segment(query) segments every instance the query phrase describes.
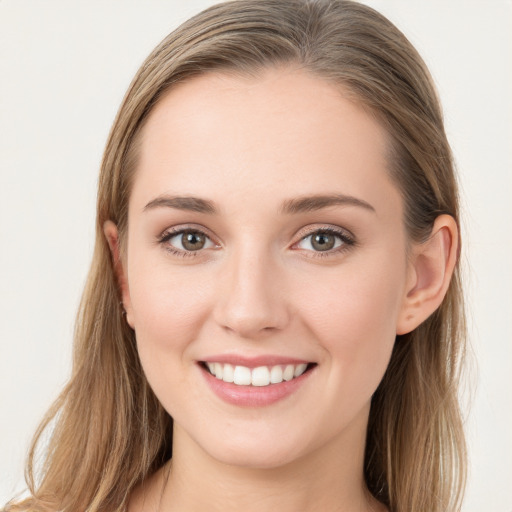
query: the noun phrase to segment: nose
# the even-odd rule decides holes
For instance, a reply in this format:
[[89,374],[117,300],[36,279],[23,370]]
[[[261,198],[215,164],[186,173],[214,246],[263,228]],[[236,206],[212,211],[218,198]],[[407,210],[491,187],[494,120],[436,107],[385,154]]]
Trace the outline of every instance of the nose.
[[215,320],[221,327],[244,338],[257,338],[269,333],[281,330],[286,326],[290,318],[288,302],[284,285],[283,273],[269,255],[260,251],[256,252],[248,249],[227,257],[223,271],[219,273],[217,288],[218,292],[214,314]]

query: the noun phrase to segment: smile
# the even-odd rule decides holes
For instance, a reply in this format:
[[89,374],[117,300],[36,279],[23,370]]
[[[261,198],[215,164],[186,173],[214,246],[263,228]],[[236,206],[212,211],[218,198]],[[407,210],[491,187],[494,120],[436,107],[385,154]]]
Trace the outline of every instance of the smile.
[[285,381],[290,381],[302,375],[308,368],[308,363],[266,366],[260,366],[253,368],[239,365],[225,364],[218,362],[208,362],[204,363],[210,374],[227,383],[232,383],[239,386],[252,386],[261,387],[268,386],[272,384],[279,384]]
[[283,400],[297,392],[309,381],[317,368],[319,363],[273,355],[263,355],[255,357],[245,357],[237,355],[222,354],[224,355],[211,356],[206,360],[198,361],[198,365],[209,388],[223,401],[233,405],[247,407],[256,407],[267,406]]

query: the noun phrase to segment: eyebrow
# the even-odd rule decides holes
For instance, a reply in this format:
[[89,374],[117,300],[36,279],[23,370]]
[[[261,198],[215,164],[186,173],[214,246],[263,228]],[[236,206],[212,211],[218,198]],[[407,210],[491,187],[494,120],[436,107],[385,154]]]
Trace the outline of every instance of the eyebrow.
[[[279,211],[280,214],[291,214],[304,213],[318,210],[332,206],[353,206],[360,207],[375,213],[375,208],[367,202],[361,199],[351,196],[339,194],[332,195],[317,195],[301,197],[284,201]],[[143,211],[164,207],[182,210],[215,215],[220,212],[213,201],[191,196],[173,196],[163,195],[152,200],[144,207]]]
[[361,199],[351,196],[339,194],[334,194],[332,195],[318,195],[302,197],[285,201],[280,209],[280,213],[287,214],[305,213],[306,212],[314,211],[332,206],[353,206],[360,207],[375,213],[375,208],[367,202]]
[[213,202],[205,199],[195,197],[183,196],[166,196],[159,196],[148,203],[144,208],[145,211],[160,207],[164,207],[209,214],[217,214],[218,211]]

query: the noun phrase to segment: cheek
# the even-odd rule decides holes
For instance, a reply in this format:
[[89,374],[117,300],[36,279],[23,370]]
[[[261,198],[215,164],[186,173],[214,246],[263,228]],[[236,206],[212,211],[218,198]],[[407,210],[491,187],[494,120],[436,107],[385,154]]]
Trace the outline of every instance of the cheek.
[[129,277],[131,301],[135,328],[137,333],[151,333],[151,343],[169,345],[179,344],[181,339],[185,339],[194,335],[195,328],[199,327],[199,320],[208,313],[205,305],[210,295],[211,284],[208,279],[208,272],[199,273],[191,266],[176,269],[164,264],[153,264],[149,261],[134,262],[132,266],[132,272]]
[[[332,271],[322,284],[313,279],[309,282],[303,282],[302,292],[297,290],[296,295],[301,301],[304,321],[324,350],[326,358],[332,366],[332,375],[347,384],[353,390],[358,389],[371,395],[379,384],[388,364],[396,336],[396,325],[401,303],[403,286],[405,286],[405,259],[396,258],[386,261],[380,257],[380,264],[366,262],[361,260]],[[308,294],[304,293],[304,289],[308,289]]]
[[[187,356],[187,350],[199,334],[201,326],[209,311],[207,304],[211,286],[205,276],[198,275],[197,270],[192,271],[192,267],[183,267],[177,270],[171,268],[167,265],[153,264],[147,259],[143,261],[133,261],[129,278],[131,303],[138,350],[142,365],[151,386],[161,399],[163,391],[171,385],[178,390],[180,385],[180,369],[183,363],[192,364]],[[169,410],[171,404],[163,404]]]

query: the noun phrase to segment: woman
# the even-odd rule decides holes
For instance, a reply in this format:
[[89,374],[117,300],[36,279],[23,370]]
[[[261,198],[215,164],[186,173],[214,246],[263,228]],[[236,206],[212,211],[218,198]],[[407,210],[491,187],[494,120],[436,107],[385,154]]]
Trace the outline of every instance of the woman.
[[440,109],[429,75],[420,57],[397,29],[373,10],[347,1],[240,1],[212,7],[182,25],[156,48],[138,72],[122,104],[107,143],[99,181],[96,248],[78,320],[72,379],[43,422],[34,442],[54,419],[55,425],[40,481],[28,481],[32,497],[6,510],[166,510],[226,509],[446,511],[459,508],[465,473],[465,452],[457,395],[459,365],[464,345],[464,322],[458,263],[460,247],[457,189]]

